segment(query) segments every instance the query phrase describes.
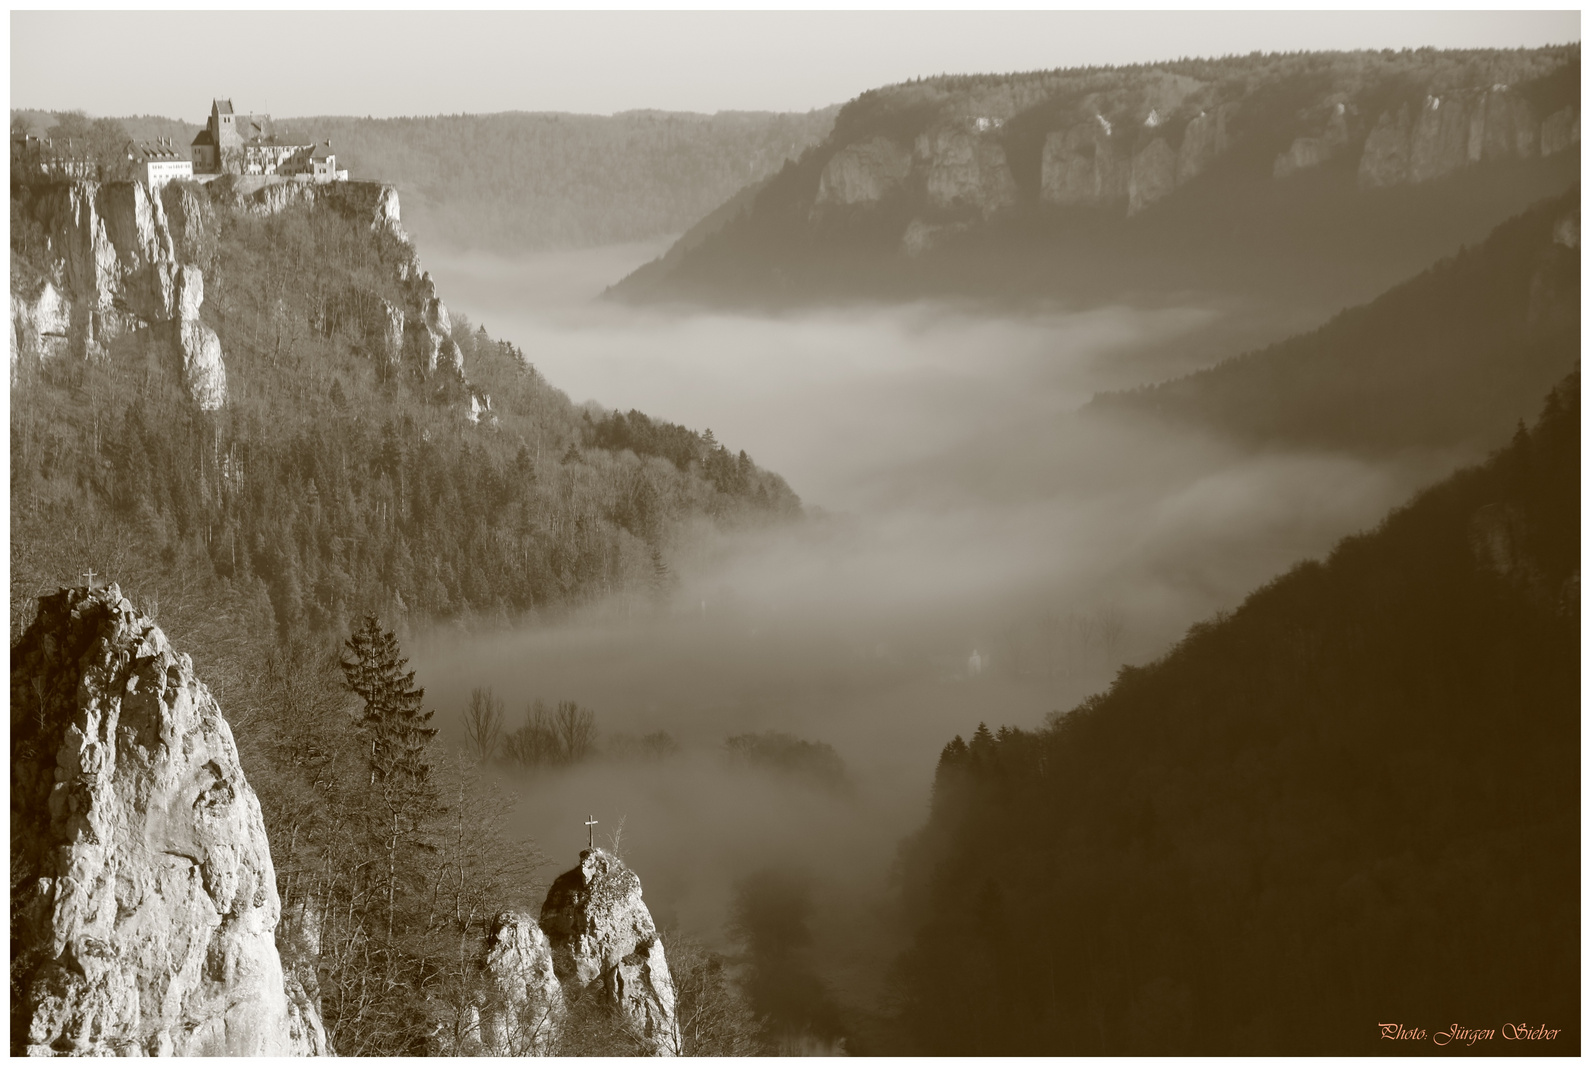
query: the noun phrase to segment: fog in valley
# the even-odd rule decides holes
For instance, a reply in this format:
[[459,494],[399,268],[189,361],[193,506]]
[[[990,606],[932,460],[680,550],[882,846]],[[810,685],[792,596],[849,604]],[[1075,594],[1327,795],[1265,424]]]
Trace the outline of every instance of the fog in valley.
[[[634,409],[713,434],[786,478],[808,507],[805,520],[785,527],[726,533],[701,522],[678,530],[665,554],[675,582],[667,598],[628,597],[498,634],[438,626],[408,645],[445,738],[462,741],[460,716],[473,687],[492,687],[513,730],[532,701],[573,700],[593,710],[603,740],[667,731],[680,750],[661,759],[609,753],[577,767],[520,774],[522,824],[559,871],[573,864],[594,813],[599,843],[615,845],[640,875],[658,920],[723,948],[735,882],[767,866],[810,875],[819,968],[841,997],[868,1006],[900,941],[886,902],[897,844],[924,822],[937,754],[947,740],[979,724],[1031,726],[1105,688],[1120,664],[1149,662],[1187,630],[1302,558],[1320,556],[1457,463],[1433,458],[1372,463],[1331,455],[1245,453],[1214,438],[1075,415],[1093,393],[1168,377],[1313,324],[1324,312],[1286,312],[1262,320],[1214,305],[1005,315],[921,304],[770,315],[626,307],[593,298],[661,247],[636,246],[507,260],[459,255],[427,258],[441,296],[494,337],[512,340],[553,384],[598,408]],[[734,763],[723,747],[728,736],[771,730],[833,745],[846,766],[845,786]]]

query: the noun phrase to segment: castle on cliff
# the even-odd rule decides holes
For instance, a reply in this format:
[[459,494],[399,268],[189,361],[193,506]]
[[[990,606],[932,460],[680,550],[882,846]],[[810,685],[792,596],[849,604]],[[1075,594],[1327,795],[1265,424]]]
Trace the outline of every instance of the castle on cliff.
[[271,117],[265,114],[244,114],[236,112],[230,99],[213,99],[209,122],[193,140],[190,147],[194,175],[229,173],[252,176],[289,176],[319,182],[347,179],[347,170],[339,170],[328,140],[320,143],[299,134],[278,131]]

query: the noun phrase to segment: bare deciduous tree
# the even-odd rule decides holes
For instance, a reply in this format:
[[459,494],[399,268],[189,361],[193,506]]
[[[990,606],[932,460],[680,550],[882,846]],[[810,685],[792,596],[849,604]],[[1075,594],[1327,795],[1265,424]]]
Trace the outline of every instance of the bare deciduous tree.
[[552,722],[559,740],[562,760],[567,764],[575,764],[587,757],[596,745],[596,728],[593,710],[580,707],[575,701],[560,701]]
[[463,713],[464,728],[467,741],[478,762],[484,765],[492,758],[502,737],[504,705],[494,694],[490,687],[482,688],[478,687],[472,690],[469,702]]

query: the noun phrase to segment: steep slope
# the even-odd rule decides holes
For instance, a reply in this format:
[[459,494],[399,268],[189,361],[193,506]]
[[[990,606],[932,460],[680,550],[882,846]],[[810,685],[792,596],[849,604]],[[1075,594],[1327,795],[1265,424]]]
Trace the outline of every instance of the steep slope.
[[[782,480],[695,432],[633,414],[626,424],[589,416],[544,381],[521,351],[448,311],[399,224],[396,191],[380,184],[302,185],[226,179],[202,186],[56,185],[13,192],[13,631],[26,624],[28,598],[93,566],[143,597],[212,591],[248,608],[247,624],[258,628],[262,598],[277,635],[333,638],[357,611],[374,609],[390,618],[514,614],[628,591],[647,599],[666,586],[672,538],[687,519],[704,516],[725,525],[799,513],[799,502]],[[207,396],[159,321],[170,309],[201,314],[222,395]],[[63,543],[60,522],[75,523]]]
[[1580,287],[1579,192],[1578,187],[1499,226],[1481,245],[1463,250],[1366,305],[1342,313],[1319,329],[1179,379],[1143,389],[1098,396],[1089,411],[1154,417],[1171,422],[1201,425],[1246,442],[1375,453],[1414,447],[1479,449],[1498,444],[1556,382],[1578,367],[1580,356]]
[[770,179],[744,212],[692,250],[638,270],[612,291],[619,299],[789,303],[948,294],[1010,299],[1056,298],[1079,301],[1193,291],[1362,300],[1578,178],[1578,45],[1528,51],[1330,53],[1192,60],[1146,66],[926,79],[868,92],[842,108],[829,138]]
[[[901,1053],[1551,1053],[1579,1053],[1579,383],[1576,375],[1551,394],[1539,422],[1487,462],[1428,490],[1369,534],[1346,538],[1324,563],[1306,562],[1253,594],[1237,611],[1196,627],[1160,661],[1122,670],[1110,691],[1032,731],[979,728],[969,743],[958,737],[941,754],[928,825],[903,852],[902,896],[916,939],[896,969]],[[1453,1025],[1492,1032],[1490,1038],[1448,1047]]]
[[281,964],[274,937],[281,909],[260,806],[240,766],[230,728],[187,655],[176,655],[162,631],[112,588],[63,590],[41,602],[38,618],[13,650],[11,699],[12,1053],[31,1055],[238,1055],[326,1053],[316,1006]]

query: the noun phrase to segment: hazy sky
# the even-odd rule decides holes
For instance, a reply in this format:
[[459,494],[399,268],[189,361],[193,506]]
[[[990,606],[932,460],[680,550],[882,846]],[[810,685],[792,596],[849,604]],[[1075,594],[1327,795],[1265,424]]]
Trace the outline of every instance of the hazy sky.
[[[11,106],[83,110],[95,115],[154,114],[202,120],[212,96],[232,96],[238,109],[285,115],[404,115],[517,110],[606,113],[641,107],[710,112],[724,109],[805,110],[845,101],[866,89],[927,74],[1026,70],[1249,52],[1376,47],[1517,47],[1580,40],[1580,12],[1002,12],[481,12],[466,14],[423,12],[13,12],[11,16]],[[60,62],[69,41],[73,63]]]

